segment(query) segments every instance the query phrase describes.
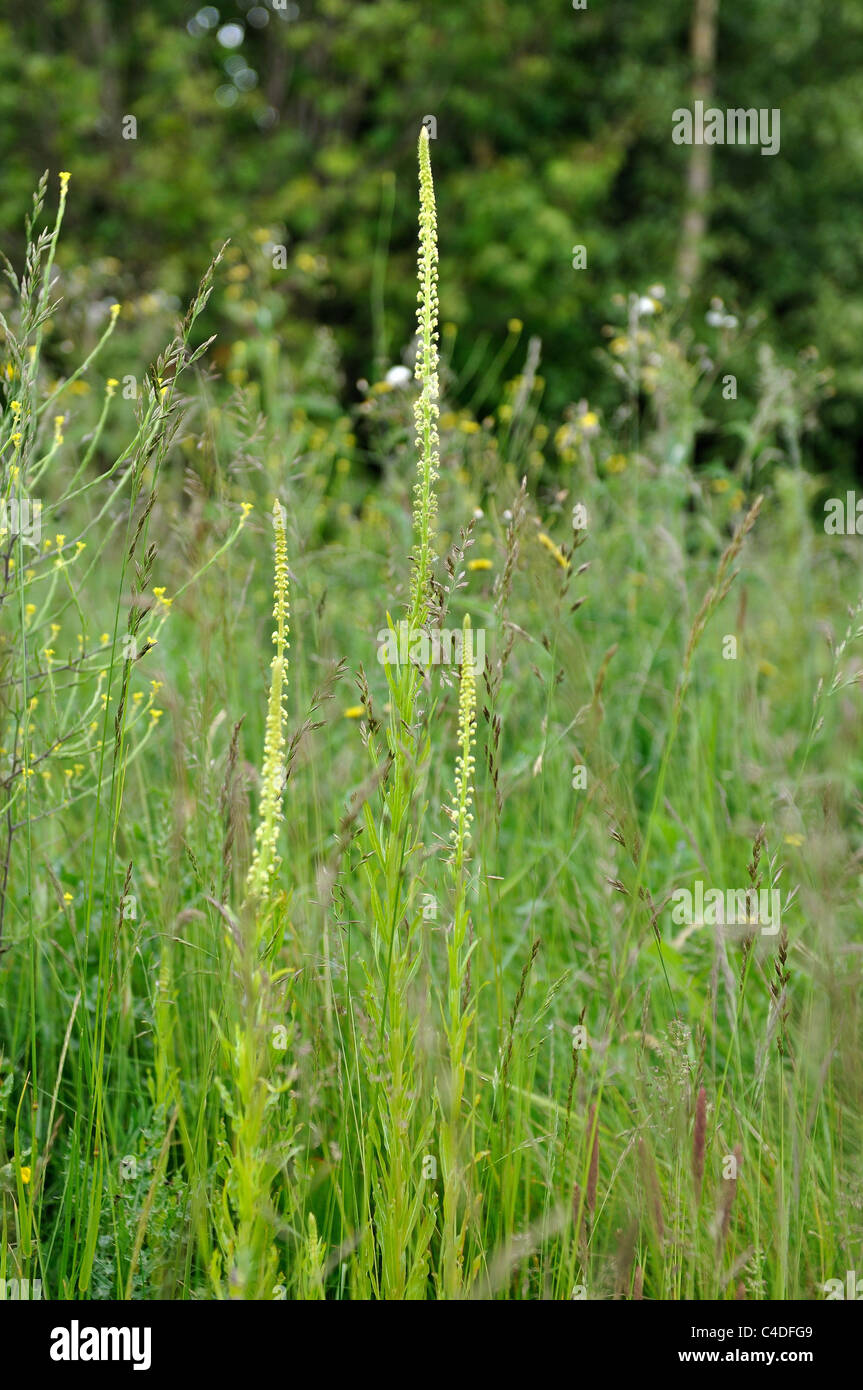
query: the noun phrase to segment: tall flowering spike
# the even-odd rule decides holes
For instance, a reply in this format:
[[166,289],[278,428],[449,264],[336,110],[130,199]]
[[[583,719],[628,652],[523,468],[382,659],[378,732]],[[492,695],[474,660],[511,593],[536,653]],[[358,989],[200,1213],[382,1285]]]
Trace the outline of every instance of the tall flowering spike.
[[289,625],[289,584],[285,519],[281,504],[276,499],[273,510],[273,520],[275,535],[275,602],[273,614],[277,624],[272,639],[276,649],[271,665],[271,684],[267,715],[259,821],[256,832],[254,852],[246,883],[246,901],[265,899],[269,883],[278,866],[276,848],[279,826],[282,819],[282,782],[284,770],[285,724],[284,702],[287,679],[287,660]]
[[453,847],[453,861],[458,872],[462,867],[472,819],[473,775],[475,760],[473,754],[476,731],[476,671],[472,628],[469,615],[465,615],[463,623],[459,699],[458,753],[455,774],[455,789],[452,795],[453,805],[449,812],[453,825],[451,836]]
[[433,556],[434,520],[437,508],[434,486],[438,476],[439,442],[437,427],[439,386],[438,379],[438,298],[437,293],[438,269],[437,225],[433,182],[430,159],[428,129],[423,125],[419,139],[419,196],[420,200],[418,272],[419,285],[417,318],[418,336],[415,375],[422,388],[414,407],[419,480],[415,486],[413,518],[414,540],[410,620],[412,629],[423,626],[428,615]]

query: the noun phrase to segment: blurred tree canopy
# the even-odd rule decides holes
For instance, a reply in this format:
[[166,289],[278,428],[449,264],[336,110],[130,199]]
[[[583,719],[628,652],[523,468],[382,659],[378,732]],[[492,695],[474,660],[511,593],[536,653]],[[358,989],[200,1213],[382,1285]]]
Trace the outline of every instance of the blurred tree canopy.
[[[228,0],[198,9],[175,0],[47,0],[38,6],[0,0],[0,238],[15,261],[32,189],[44,168],[72,174],[62,265],[101,266],[106,293],[187,296],[216,246],[229,235],[242,247],[251,280],[264,277],[269,294],[246,299],[241,269],[210,317],[226,336],[275,332],[288,353],[306,348],[316,325],[332,325],[350,382],[399,360],[410,338],[415,302],[416,135],[423,117],[433,115],[442,265],[441,318],[457,326],[453,359],[482,398],[482,377],[471,364],[495,358],[513,317],[542,339],[542,373],[552,408],[583,397],[602,399],[604,375],[595,355],[613,296],[663,283],[673,297],[690,150],[671,141],[673,109],[692,104],[689,36],[694,0],[638,5],[629,0],[589,0],[582,10],[563,0],[375,0]],[[769,158],[756,147],[715,147],[701,271],[686,307],[698,335],[714,295],[742,318],[763,313],[761,333],[788,357],[812,343],[835,372],[835,394],[823,410],[816,450],[823,467],[852,466],[863,421],[863,237],[863,104],[860,100],[863,12],[860,0],[724,0],[718,14],[713,100],[718,107],[780,108],[781,150]],[[587,269],[572,268],[575,245],[586,247]],[[284,268],[273,268],[274,246],[285,246]]]

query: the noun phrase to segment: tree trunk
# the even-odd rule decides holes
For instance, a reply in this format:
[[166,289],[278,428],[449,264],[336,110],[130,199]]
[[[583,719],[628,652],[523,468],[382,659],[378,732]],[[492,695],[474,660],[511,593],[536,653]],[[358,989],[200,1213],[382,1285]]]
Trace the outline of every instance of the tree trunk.
[[[707,208],[711,185],[712,146],[693,143],[687,175],[686,199],[677,268],[678,283],[684,292],[688,291],[697,279],[701,268],[703,245],[707,230]],[[716,41],[719,0],[694,0],[690,45],[692,64],[692,101],[703,100],[706,109],[712,100],[714,87]]]

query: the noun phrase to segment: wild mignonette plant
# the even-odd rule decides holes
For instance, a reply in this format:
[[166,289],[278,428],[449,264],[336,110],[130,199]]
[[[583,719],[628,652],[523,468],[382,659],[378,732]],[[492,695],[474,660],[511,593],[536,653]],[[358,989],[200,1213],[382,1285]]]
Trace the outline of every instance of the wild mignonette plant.
[[[431,753],[429,709],[420,703],[428,688],[428,675],[409,660],[393,668],[384,664],[391,705],[384,741],[371,735],[368,746],[378,765],[385,762],[377,819],[369,801],[364,806],[365,829],[373,852],[365,861],[373,915],[374,971],[369,975],[367,1006],[373,1034],[364,1040],[365,1063],[374,1101],[368,1117],[366,1212],[369,1223],[363,1272],[370,1290],[401,1298],[426,1297],[436,1210],[435,1190],[420,1177],[433,1132],[433,1112],[422,1094],[417,1020],[411,1017],[411,991],[423,961],[422,917],[418,887],[422,869],[422,798],[426,766]],[[438,384],[437,367],[437,230],[428,134],[424,126],[419,139],[420,195],[416,377],[422,387],[415,408],[418,479],[414,489],[413,554],[408,621],[409,638],[427,628],[434,566],[434,518],[436,509]]]
[[275,556],[273,653],[255,846],[246,881],[246,893],[236,918],[227,913],[230,984],[222,1049],[231,1084],[218,1083],[232,1133],[223,1143],[224,1197],[220,1227],[220,1248],[211,1265],[215,1289],[234,1298],[269,1298],[277,1284],[278,1252],[273,1239],[274,1182],[293,1148],[290,1108],[276,1117],[278,1099],[289,1083],[274,1079],[273,1058],[290,1051],[293,1040],[289,993],[276,961],[285,928],[286,892],[275,892],[280,862],[277,846],[284,792],[285,708],[289,622],[289,576],[284,512],[278,499],[273,508]]
[[475,1048],[470,1048],[468,1039],[476,1019],[471,987],[470,961],[476,942],[469,941],[470,913],[468,902],[468,861],[475,761],[473,752],[476,734],[476,673],[470,615],[464,615],[462,657],[459,692],[458,745],[452,805],[447,810],[452,822],[450,864],[453,916],[447,942],[447,980],[444,1025],[448,1047],[447,1074],[438,1094],[443,1195],[443,1226],[441,1238],[441,1293],[447,1299],[461,1298],[469,1285],[464,1275],[465,1247],[473,1190],[466,1180],[471,1129],[465,1122],[464,1109],[468,1073],[475,1065]]

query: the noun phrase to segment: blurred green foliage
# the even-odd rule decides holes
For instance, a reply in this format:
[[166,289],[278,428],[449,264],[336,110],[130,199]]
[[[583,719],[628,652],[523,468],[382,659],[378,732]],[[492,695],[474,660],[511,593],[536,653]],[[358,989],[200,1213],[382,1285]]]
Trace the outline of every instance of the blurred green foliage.
[[[343,397],[352,400],[354,381],[406,358],[415,287],[415,140],[424,115],[438,122],[434,154],[445,273],[441,320],[451,323],[454,395],[480,413],[496,404],[497,371],[513,317],[543,341],[541,371],[551,413],[579,399],[610,401],[609,377],[595,351],[614,296],[665,284],[672,303],[689,150],[671,143],[671,112],[691,102],[688,47],[693,0],[638,7],[629,0],[591,0],[584,11],[559,0],[445,0],[425,6],[403,0],[227,1],[202,9],[172,0],[130,6],[115,0],[50,0],[34,9],[1,0],[0,22],[0,240],[14,261],[24,241],[19,230],[35,181],[45,168],[73,174],[61,268],[81,264],[137,317],[184,301],[214,250],[229,235],[243,255],[225,292],[215,295],[207,327],[228,341],[276,335],[290,358],[307,356],[317,328],[331,327],[344,368]],[[863,193],[863,105],[858,101],[863,9],[856,0],[753,0],[748,6],[720,6],[715,105],[781,109],[781,151],[768,159],[756,147],[714,148],[712,197],[704,271],[684,311],[711,355],[717,334],[704,321],[712,296],[757,328],[739,355],[740,398],[723,409],[746,422],[759,391],[758,344],[771,343],[784,361],[813,344],[836,375],[813,445],[819,467],[851,467],[863,419],[861,220]],[[587,270],[572,267],[572,246],[587,247]],[[136,139],[124,138],[124,118],[135,116]],[[285,246],[284,267],[274,268],[274,246]],[[709,462],[710,430],[700,455]]]

